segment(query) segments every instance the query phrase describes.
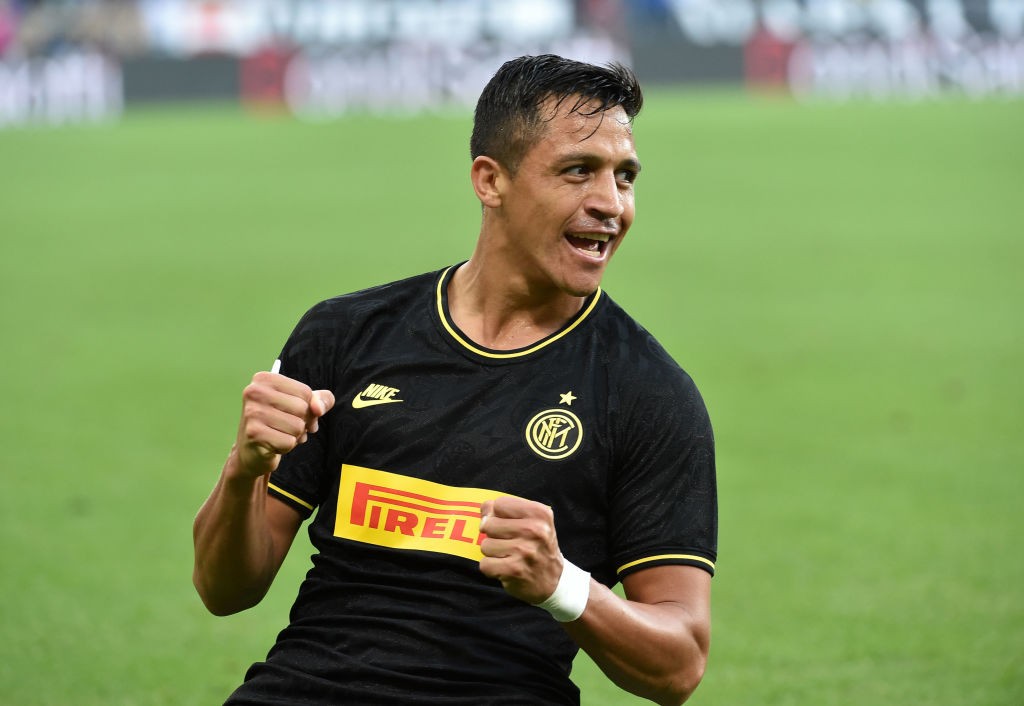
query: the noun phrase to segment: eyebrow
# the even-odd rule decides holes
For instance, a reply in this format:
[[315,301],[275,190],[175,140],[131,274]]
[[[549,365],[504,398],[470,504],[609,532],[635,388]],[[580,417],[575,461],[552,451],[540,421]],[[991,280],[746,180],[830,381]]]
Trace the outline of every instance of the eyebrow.
[[[582,162],[588,164],[592,164],[604,161],[604,158],[593,153],[580,151],[570,153],[557,160],[556,165],[560,166],[575,162]],[[630,157],[623,160],[617,164],[617,169],[626,168],[631,170],[638,174],[642,171],[642,166],[638,159]]]
[[620,167],[625,167],[630,169],[638,174],[642,171],[642,166],[638,159],[633,158],[629,158],[620,163]]

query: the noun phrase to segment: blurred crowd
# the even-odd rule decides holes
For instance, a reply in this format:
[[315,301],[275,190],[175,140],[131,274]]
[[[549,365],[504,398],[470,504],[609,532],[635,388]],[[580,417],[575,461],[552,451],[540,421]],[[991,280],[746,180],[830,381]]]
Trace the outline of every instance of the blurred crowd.
[[123,56],[130,56],[144,52],[147,44],[140,13],[140,4],[135,2],[112,0],[0,0],[0,56],[25,57],[60,54],[63,50],[71,48],[92,48]]
[[628,59],[624,0],[0,0],[0,126],[36,123],[59,124],[117,116],[125,104],[177,100],[229,100],[287,106],[293,112],[322,119],[356,109],[411,111],[462,103],[477,92],[505,58],[522,54],[557,53],[596,63]]
[[800,98],[924,98],[956,91],[972,96],[1024,96],[1024,0],[0,0],[0,126],[41,121],[55,123],[120,112],[121,105],[161,100],[240,100],[247,104],[285,105],[293,113],[320,121],[355,110],[410,112],[452,105],[471,105],[484,83],[505,59],[523,54],[555,53],[594,63],[621,61],[632,66],[645,82],[672,85],[743,85],[759,90],[785,90]]
[[[189,32],[195,39],[210,42],[212,51],[242,53],[253,47],[235,47],[232,43],[245,42],[247,36],[297,25],[318,26],[321,30],[333,24],[371,24],[366,15],[393,14],[416,4],[396,0],[315,2],[295,0],[0,0],[0,58],[23,58],[58,55],[70,49],[83,49],[123,58],[149,53],[191,53],[168,45],[165,40],[171,32]],[[573,24],[611,36],[623,32],[623,0],[530,0],[487,2],[461,2],[476,16],[488,15],[505,20],[509,15],[507,8],[521,8],[520,16],[533,16],[538,29],[545,22],[558,23],[559,18],[566,17]],[[445,3],[420,3],[436,16]],[[454,9],[461,3],[447,3]]]
[[542,40],[575,32],[612,39],[622,46],[642,44],[668,26],[676,36],[698,46],[743,44],[762,27],[788,42],[800,37],[854,42],[863,37],[877,37],[889,42],[911,40],[922,32],[955,42],[978,33],[1016,42],[1024,38],[1024,0],[0,0],[0,58],[25,58],[57,55],[69,49],[90,50],[121,59],[148,53],[181,57],[214,52],[244,57],[273,44],[334,47],[386,40],[433,42],[440,45],[501,39],[513,41]]

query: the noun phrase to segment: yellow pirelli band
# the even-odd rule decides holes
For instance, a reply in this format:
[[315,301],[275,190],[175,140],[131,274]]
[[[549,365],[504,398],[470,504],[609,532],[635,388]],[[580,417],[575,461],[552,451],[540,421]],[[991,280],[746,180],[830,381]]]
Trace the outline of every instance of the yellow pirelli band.
[[284,496],[307,508],[311,511],[315,509],[311,504],[271,483],[267,482],[269,487],[279,494]]
[[617,569],[616,573],[620,574],[626,570],[642,564],[664,560],[690,560],[699,562],[708,566],[714,571],[716,565],[711,561],[701,556],[686,554],[666,554],[648,557],[624,564]]

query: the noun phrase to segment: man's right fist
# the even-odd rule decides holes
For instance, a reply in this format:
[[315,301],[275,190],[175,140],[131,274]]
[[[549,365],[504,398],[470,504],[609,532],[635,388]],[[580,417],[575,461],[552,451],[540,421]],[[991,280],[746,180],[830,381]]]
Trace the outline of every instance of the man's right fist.
[[243,404],[235,451],[238,457],[239,470],[251,477],[264,475],[277,469],[281,456],[307,440],[308,435],[318,430],[318,420],[334,406],[335,398],[330,390],[313,390],[303,383],[273,372],[258,372],[243,392]]

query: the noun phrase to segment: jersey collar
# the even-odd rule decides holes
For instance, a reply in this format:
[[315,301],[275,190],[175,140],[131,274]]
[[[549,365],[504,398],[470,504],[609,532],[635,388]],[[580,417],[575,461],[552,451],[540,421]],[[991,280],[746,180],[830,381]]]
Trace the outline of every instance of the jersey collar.
[[476,345],[452,321],[448,304],[448,286],[452,275],[459,265],[453,265],[441,272],[436,285],[436,310],[442,326],[457,346],[474,354],[492,360],[505,360],[525,357],[545,348],[567,335],[583,322],[592,313],[601,297],[603,291],[600,287],[586,299],[583,306],[562,328],[539,341],[524,348],[511,350],[495,350]]

